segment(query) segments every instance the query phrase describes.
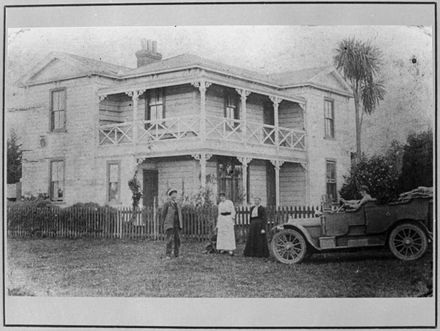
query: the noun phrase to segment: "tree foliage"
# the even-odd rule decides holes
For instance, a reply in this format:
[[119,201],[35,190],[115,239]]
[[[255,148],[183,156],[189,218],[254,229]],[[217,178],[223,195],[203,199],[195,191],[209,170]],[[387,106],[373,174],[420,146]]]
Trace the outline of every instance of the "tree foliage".
[[369,42],[360,41],[353,38],[341,40],[336,49],[334,59],[334,63],[337,69],[341,71],[343,76],[350,84],[353,92],[355,108],[356,122],[356,150],[358,161],[361,157],[361,130],[362,120],[360,115],[362,102],[363,113],[371,114],[383,99],[385,94],[385,89],[383,81],[378,78],[379,76],[382,63],[382,54],[380,50]]
[[345,199],[360,199],[359,190],[362,185],[366,185],[369,189],[370,195],[378,200],[379,203],[385,203],[398,197],[398,181],[399,177],[397,168],[390,159],[382,155],[376,155],[368,158],[364,155],[357,163],[353,164],[349,175],[345,177],[345,182],[340,191],[340,195]]
[[430,130],[424,132],[408,136],[407,142],[403,149],[404,149],[402,163],[402,172],[399,179],[399,186],[400,191],[405,192],[420,186],[433,186],[433,132]]
[[433,186],[433,135],[431,129],[424,132],[408,136],[405,146],[397,141],[393,141],[387,151],[382,155],[376,155],[369,158],[363,155],[361,159],[357,164],[353,164],[349,175],[345,177],[345,182],[340,191],[340,195],[346,199],[360,199],[359,191],[360,185],[366,185],[369,189],[372,196],[377,198],[379,202],[387,202],[397,197],[399,193],[406,192],[411,190],[420,186]]
[[10,184],[16,183],[20,181],[22,174],[22,157],[21,144],[19,144],[17,136],[15,131],[11,131],[11,135],[7,142],[7,183]]

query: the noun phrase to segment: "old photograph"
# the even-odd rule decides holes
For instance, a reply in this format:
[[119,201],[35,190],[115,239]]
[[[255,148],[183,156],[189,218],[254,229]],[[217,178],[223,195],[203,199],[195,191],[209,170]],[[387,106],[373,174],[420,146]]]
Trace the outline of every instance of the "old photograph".
[[433,296],[434,264],[434,88],[433,27],[401,25],[289,25],[141,26],[71,27],[19,27],[7,29],[5,61],[5,130],[7,171],[5,235],[7,239],[5,276],[7,297],[212,298],[420,298]]

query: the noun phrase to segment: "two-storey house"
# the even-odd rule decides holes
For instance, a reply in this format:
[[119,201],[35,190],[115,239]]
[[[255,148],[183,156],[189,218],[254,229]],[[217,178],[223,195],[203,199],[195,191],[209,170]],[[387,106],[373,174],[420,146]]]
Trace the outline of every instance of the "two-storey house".
[[351,164],[351,154],[354,148],[354,114],[350,88],[334,67],[323,67],[268,75],[216,62],[194,55],[186,54],[164,59],[157,51],[157,42],[143,41],[142,48],[136,54],[138,67],[133,69],[65,53],[51,53],[19,81],[23,89],[23,107],[26,111],[25,120],[22,190],[24,194],[48,193],[51,199],[67,205],[77,202],[89,202],[130,205],[131,193],[127,184],[136,169],[143,188],[143,205],[165,200],[167,191],[171,186],[188,196],[209,185],[214,192],[224,191],[233,201],[246,203],[256,196],[261,197],[264,204],[279,205],[318,204],[324,194],[334,201]]

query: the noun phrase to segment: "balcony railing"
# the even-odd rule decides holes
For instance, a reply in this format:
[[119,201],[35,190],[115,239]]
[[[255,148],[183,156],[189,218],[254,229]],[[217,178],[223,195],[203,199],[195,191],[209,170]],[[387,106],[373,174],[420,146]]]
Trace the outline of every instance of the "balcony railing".
[[200,118],[195,116],[182,116],[180,117],[176,117],[153,120],[143,121],[137,123],[138,131],[138,137],[137,141],[140,142],[171,140],[173,139],[178,140],[191,137],[196,137],[200,135]]
[[[199,116],[186,116],[176,117],[136,122],[136,130],[134,130],[133,122],[118,123],[100,126],[99,129],[99,145],[115,145],[133,143],[134,132],[137,131],[136,143],[143,143],[167,141],[178,141],[190,138],[202,138],[202,122]],[[305,150],[305,139],[306,135],[306,131],[253,122],[247,122],[245,126],[244,121],[240,120],[214,116],[207,116],[205,121],[206,139],[234,142],[252,145],[270,145],[281,148],[286,148],[294,150]]]

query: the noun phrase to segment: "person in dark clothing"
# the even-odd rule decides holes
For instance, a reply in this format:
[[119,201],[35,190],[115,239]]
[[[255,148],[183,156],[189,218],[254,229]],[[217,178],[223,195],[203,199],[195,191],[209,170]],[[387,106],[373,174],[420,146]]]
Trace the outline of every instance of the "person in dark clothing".
[[170,260],[173,245],[174,243],[174,256],[177,257],[179,256],[180,241],[180,231],[183,226],[181,208],[177,202],[177,190],[171,188],[168,193],[170,200],[165,203],[163,207],[162,213],[162,217],[164,224],[164,229],[166,233],[166,258]]
[[255,257],[269,257],[269,250],[267,242],[266,233],[266,211],[264,207],[260,205],[261,201],[260,198],[254,198],[255,205],[251,207],[250,212],[250,226],[245,248],[244,252],[244,256]]

